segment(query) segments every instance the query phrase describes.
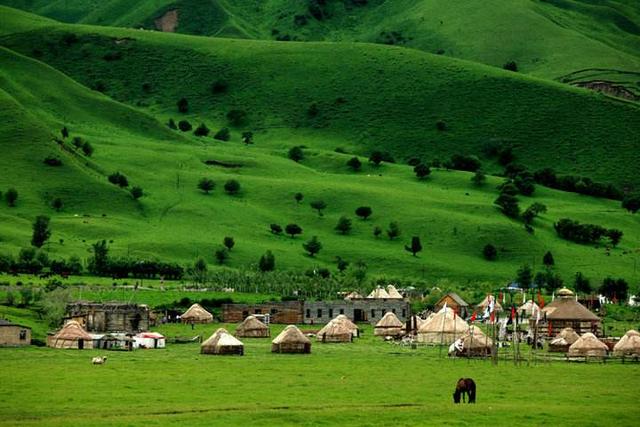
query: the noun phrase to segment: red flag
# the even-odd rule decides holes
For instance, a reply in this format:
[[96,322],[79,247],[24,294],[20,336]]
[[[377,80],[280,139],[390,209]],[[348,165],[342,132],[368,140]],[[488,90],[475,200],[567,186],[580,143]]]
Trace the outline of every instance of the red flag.
[[492,310],[490,313],[490,322],[491,324],[495,323],[495,310]]
[[540,290],[538,290],[538,300],[540,308],[540,309],[544,308],[544,299],[542,297]]
[[511,315],[511,316],[512,321],[516,321],[514,320],[516,317],[516,311],[514,306],[512,306]]
[[470,322],[474,322],[476,319],[477,314],[476,311],[474,311],[470,319]]
[[553,330],[552,324],[550,321],[548,324],[548,335],[551,336],[552,336]]

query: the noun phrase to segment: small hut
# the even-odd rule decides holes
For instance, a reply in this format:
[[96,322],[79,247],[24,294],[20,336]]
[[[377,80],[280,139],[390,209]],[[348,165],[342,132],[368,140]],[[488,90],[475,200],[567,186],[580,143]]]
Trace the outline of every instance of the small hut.
[[31,328],[26,326],[16,324],[4,319],[0,319],[0,346],[16,346],[31,345]]
[[533,300],[529,300],[526,302],[518,308],[517,312],[518,312],[519,316],[526,317],[530,317],[535,316],[540,310],[540,308]]
[[272,352],[279,353],[311,353],[311,341],[294,325],[288,325],[272,342]]
[[165,348],[166,344],[166,338],[162,334],[155,332],[142,332],[137,334],[133,338],[133,348],[152,349]]
[[350,320],[346,315],[342,314],[340,314],[333,320],[339,322],[340,322],[351,331],[353,337],[359,337],[360,335],[360,331],[357,325]]
[[486,357],[490,355],[492,351],[493,341],[478,328],[473,326],[469,331],[454,344],[456,356],[463,357]]
[[565,328],[549,343],[549,351],[554,352],[562,352],[566,353],[571,345],[575,343],[580,337],[572,328]]
[[640,333],[634,330],[629,330],[622,338],[613,348],[613,354],[616,356],[629,356],[640,357]]
[[197,324],[201,324],[210,323],[213,321],[213,315],[202,307],[200,304],[194,303],[183,315],[182,313],[181,319],[183,323]]
[[263,323],[254,316],[250,315],[238,326],[235,332],[235,337],[254,338],[261,338],[270,337],[270,330],[268,326]]
[[371,293],[365,298],[370,299],[389,299],[390,297],[386,290],[379,286],[372,290]]
[[493,295],[487,295],[483,300],[482,302],[477,305],[478,310],[482,312],[483,311],[485,311],[490,304],[490,300],[493,299],[494,303],[494,311],[498,312],[503,311],[501,304],[497,301]]
[[89,349],[93,348],[93,337],[86,331],[82,327],[79,322],[72,320],[67,323],[55,334],[47,338],[47,345],[54,348],[75,349]]
[[445,305],[448,307],[453,309],[457,313],[464,318],[469,317],[469,304],[456,293],[454,292],[450,292],[441,297],[434,307],[436,311],[440,311]]
[[397,337],[403,335],[403,329],[404,325],[397,317],[393,312],[387,312],[376,324],[374,330],[374,336],[390,336]]
[[571,290],[564,288],[557,291],[555,300],[546,306],[541,310],[546,322],[539,322],[539,336],[543,336],[548,331],[552,333],[567,327],[572,327],[579,335],[588,332],[599,334],[601,319],[576,300],[575,295]]
[[351,330],[346,327],[344,323],[337,321],[334,319],[328,322],[317,334],[316,337],[317,341],[325,343],[334,343],[351,342],[353,337]]
[[426,320],[418,330],[417,337],[417,342],[432,344],[450,344],[465,335],[469,331],[469,326],[460,316],[456,315],[453,309],[444,306],[442,309],[427,321]]
[[233,336],[224,328],[219,328],[213,335],[201,344],[201,354],[230,355],[244,355],[244,347],[243,343]]
[[402,299],[404,298],[398,291],[394,285],[390,284],[391,285],[388,285],[386,290],[388,295],[390,299]]
[[577,356],[606,357],[608,349],[607,345],[602,342],[593,334],[588,332],[584,334],[574,343],[569,347],[568,356],[573,357]]

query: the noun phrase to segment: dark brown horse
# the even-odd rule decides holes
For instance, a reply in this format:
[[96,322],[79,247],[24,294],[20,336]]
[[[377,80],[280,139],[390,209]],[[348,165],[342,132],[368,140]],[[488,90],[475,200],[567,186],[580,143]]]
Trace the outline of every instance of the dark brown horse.
[[455,391],[453,394],[454,403],[460,403],[461,397],[462,395],[462,402],[465,403],[465,393],[468,397],[468,403],[475,403],[476,399],[476,385],[472,378],[460,378],[457,382]]

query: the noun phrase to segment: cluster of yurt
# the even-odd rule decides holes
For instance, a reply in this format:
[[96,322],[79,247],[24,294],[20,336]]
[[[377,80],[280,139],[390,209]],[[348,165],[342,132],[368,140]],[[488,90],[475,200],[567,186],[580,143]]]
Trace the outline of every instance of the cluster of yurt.
[[469,325],[459,316],[455,313],[453,309],[444,306],[440,311],[429,317],[419,328],[417,334],[417,341],[421,343],[434,344],[451,344],[466,334],[469,329]]
[[386,336],[397,337],[404,335],[404,325],[393,312],[387,312],[376,324],[374,330],[374,335],[386,337]]
[[270,337],[270,330],[268,326],[259,320],[255,316],[249,315],[251,316],[246,317],[242,323],[238,326],[235,332],[235,337],[254,338],[261,338]]
[[244,344],[225,329],[220,327],[214,334],[201,344],[201,354],[228,355],[244,355]]
[[48,336],[47,341],[47,345],[52,348],[75,349],[89,349],[93,348],[93,338],[82,326],[79,322],[73,320],[66,323],[58,332],[53,335]]
[[272,342],[272,347],[271,351],[275,353],[301,353],[305,354],[311,352],[311,341],[301,332],[299,328],[294,325],[288,325]]
[[575,343],[581,337],[571,328],[563,328],[560,332],[555,338],[550,341],[549,346],[549,351],[554,352],[562,352],[566,353],[571,345]]
[[352,342],[352,339],[359,336],[359,328],[346,316],[342,314],[328,322],[316,335],[317,340],[324,343],[335,342]]
[[616,344],[613,349],[613,354],[616,356],[623,356],[640,357],[640,332],[633,330],[629,330]]
[[199,304],[195,303],[181,316],[181,320],[183,323],[200,324],[211,323],[213,320],[213,315],[205,309]]
[[599,340],[593,333],[588,332],[585,333],[570,346],[567,353],[569,357],[605,357],[609,349],[606,344]]

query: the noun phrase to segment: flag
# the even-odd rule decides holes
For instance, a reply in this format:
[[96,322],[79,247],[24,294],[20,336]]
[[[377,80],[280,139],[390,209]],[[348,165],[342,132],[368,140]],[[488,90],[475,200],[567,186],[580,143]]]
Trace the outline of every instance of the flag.
[[548,333],[549,337],[551,337],[553,332],[553,329],[552,324],[550,321],[548,324]]
[[538,301],[540,308],[540,309],[544,308],[545,302],[544,304],[544,300],[541,294],[540,290],[538,290]]
[[477,314],[476,311],[474,311],[470,319],[470,322],[474,322],[476,319]]
[[495,311],[493,310],[491,311],[490,312],[490,323],[493,324],[495,323]]
[[517,320],[515,307],[516,306],[512,305],[511,316],[512,322],[516,322]]

